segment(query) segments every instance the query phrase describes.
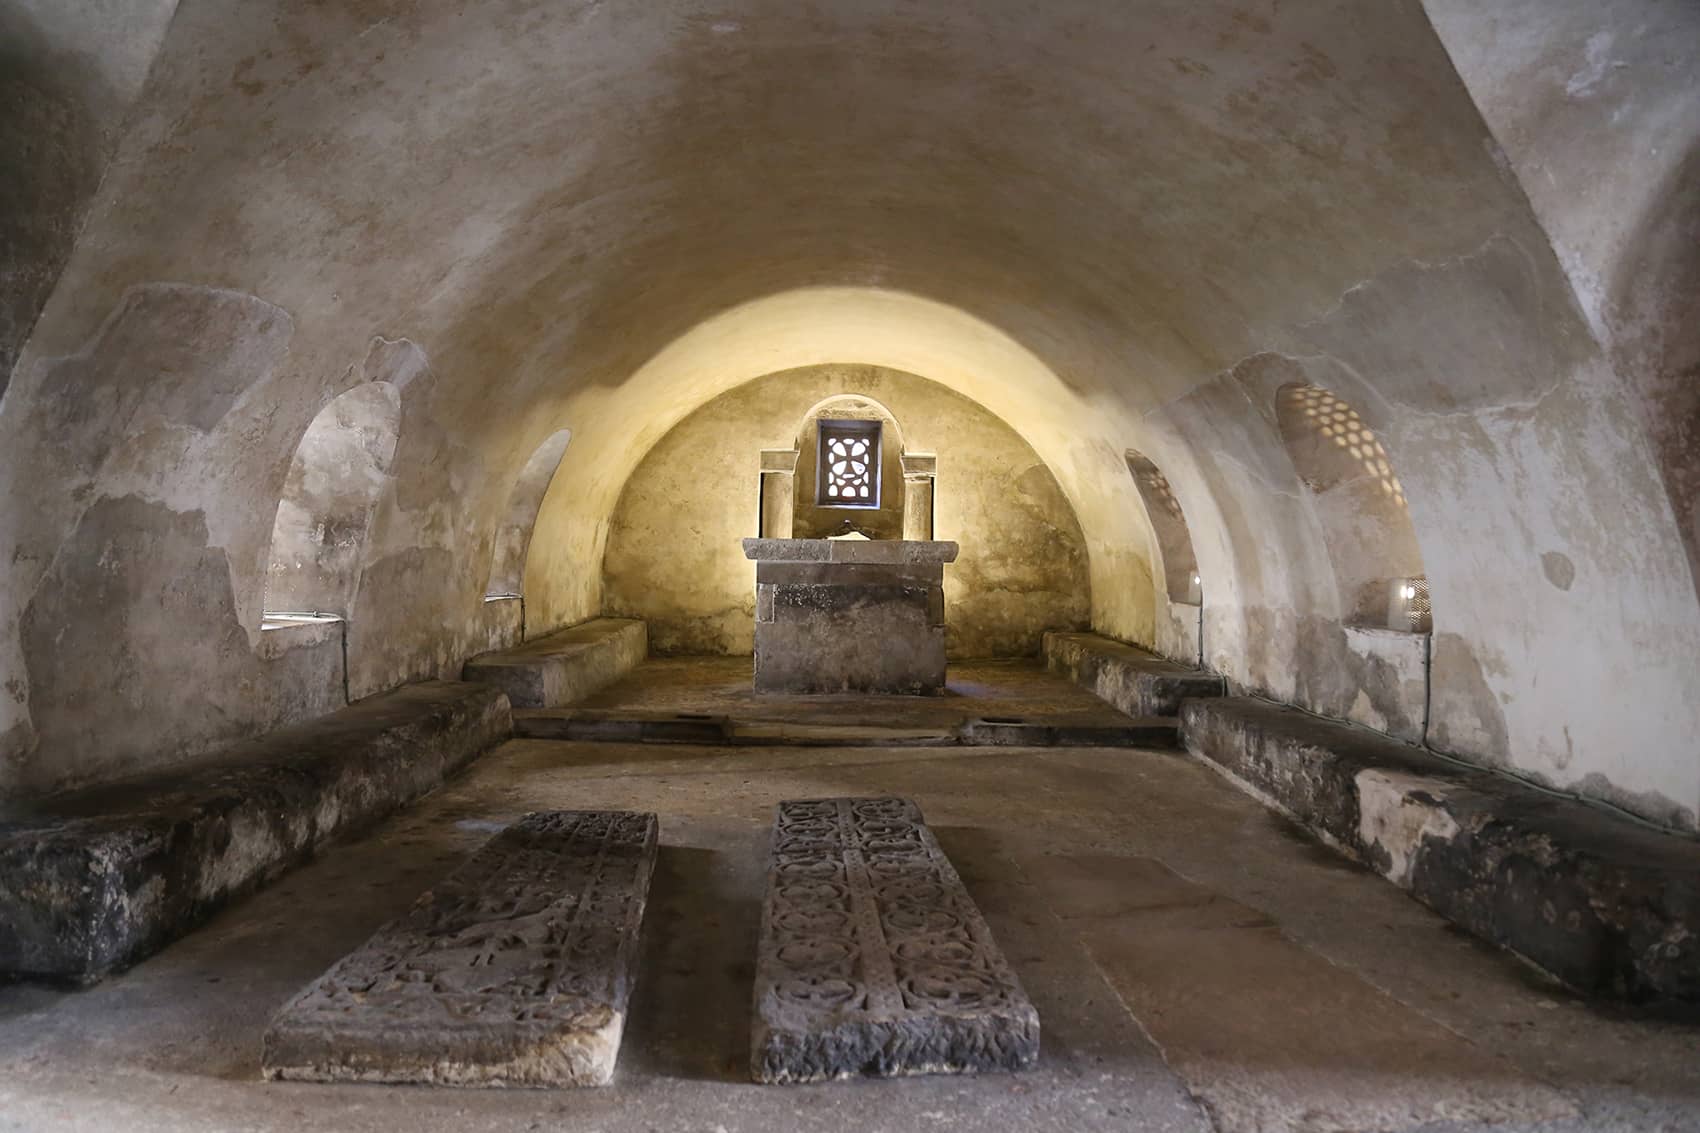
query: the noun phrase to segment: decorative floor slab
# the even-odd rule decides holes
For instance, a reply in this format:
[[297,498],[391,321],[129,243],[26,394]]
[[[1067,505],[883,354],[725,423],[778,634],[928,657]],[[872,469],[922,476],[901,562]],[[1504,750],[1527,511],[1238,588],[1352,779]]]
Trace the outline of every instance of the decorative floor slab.
[[755,988],[751,1075],[761,1083],[800,1083],[864,1075],[885,1076],[1023,1069],[1034,1065],[1039,1051],[1039,1019],[988,928],[913,802],[898,798],[785,801],[776,812]]
[[657,816],[623,811],[555,811],[528,815],[487,842],[474,856],[285,1006],[265,1034],[263,1064],[266,1078],[483,1086],[606,1085],[614,1071],[633,977],[642,915],[656,856]]

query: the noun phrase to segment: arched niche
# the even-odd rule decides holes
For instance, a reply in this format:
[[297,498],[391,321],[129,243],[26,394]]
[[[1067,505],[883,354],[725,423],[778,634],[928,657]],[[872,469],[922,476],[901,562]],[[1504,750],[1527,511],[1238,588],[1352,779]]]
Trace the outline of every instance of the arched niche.
[[[822,538],[857,532],[871,539],[902,539],[904,535],[905,488],[903,462],[904,446],[902,432],[894,415],[883,404],[863,395],[849,394],[833,396],[814,406],[805,417],[797,435],[798,456],[793,484],[792,534],[796,538]],[[868,432],[878,438],[877,506],[858,502],[840,503],[828,501],[821,491],[821,430],[823,422],[829,426],[865,422],[878,427]]]
[[369,382],[342,394],[325,406],[310,424],[293,458],[274,520],[264,606],[267,615],[312,613],[347,618],[358,587],[369,521],[390,473],[398,438],[400,411],[399,391],[389,382]]
[[1171,602],[1197,606],[1201,600],[1201,583],[1193,544],[1181,506],[1166,477],[1150,459],[1130,448],[1125,455],[1126,463],[1146,510],[1162,561],[1166,592]]
[[1349,625],[1426,632],[1430,629],[1428,588],[1419,545],[1408,513],[1405,495],[1382,443],[1354,407],[1327,389],[1301,381],[1281,385],[1275,397],[1280,434],[1297,476],[1311,492],[1335,576],[1343,622]]
[[545,495],[571,439],[571,430],[563,429],[550,435],[534,451],[523,467],[512,488],[502,522],[495,535],[491,570],[485,596],[490,599],[522,596],[527,555],[538,513]]

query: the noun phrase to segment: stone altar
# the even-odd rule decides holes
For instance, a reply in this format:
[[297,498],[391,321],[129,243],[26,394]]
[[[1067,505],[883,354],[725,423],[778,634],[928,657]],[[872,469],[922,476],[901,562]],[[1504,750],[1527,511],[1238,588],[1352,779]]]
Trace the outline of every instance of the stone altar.
[[745,556],[757,563],[754,680],[756,690],[804,693],[854,692],[929,695],[943,693],[946,667],[943,567],[959,553],[956,542],[894,540],[744,539]]
[[657,816],[622,811],[555,811],[528,815],[488,841],[473,857],[421,897],[406,915],[384,927],[281,1009],[264,1036],[262,1068],[268,1079],[486,1086],[603,1085],[613,1077],[635,966],[640,925],[656,855]]
[[903,798],[839,798],[782,802],[776,810],[754,992],[751,1070],[758,1083],[800,1083],[863,1075],[883,1076],[1024,1069],[1038,1060],[1040,1019],[969,895],[913,803]]

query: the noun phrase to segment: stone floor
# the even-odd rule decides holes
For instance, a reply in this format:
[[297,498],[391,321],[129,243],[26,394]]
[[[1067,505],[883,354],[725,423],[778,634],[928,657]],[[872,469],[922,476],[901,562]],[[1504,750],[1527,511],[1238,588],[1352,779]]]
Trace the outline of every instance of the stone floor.
[[[1093,749],[937,748],[735,749],[513,741],[365,840],[339,846],[131,971],[84,992],[0,987],[0,1130],[456,1130],[714,1131],[760,1133],[824,1130],[1219,1130],[1223,1133],[1494,1129],[1568,1131],[1700,1129],[1700,1027],[1588,1006],[1549,986],[1508,957],[1469,941],[1387,883],[1308,841],[1204,768],[1175,752]],[[260,1037],[271,1012],[507,822],[531,808],[610,808],[658,810],[662,840],[629,1030],[614,1085],[594,1091],[496,1091],[268,1083],[259,1080]],[[1044,1024],[1040,1066],[1028,1073],[773,1088],[747,1082],[750,991],[770,807],[783,798],[899,793],[917,800],[1025,984]],[[638,678],[646,708],[734,699],[713,667],[664,662]],[[1026,703],[1076,711],[1073,691],[1033,670],[1003,669]],[[822,712],[889,717],[885,701],[819,706]]]

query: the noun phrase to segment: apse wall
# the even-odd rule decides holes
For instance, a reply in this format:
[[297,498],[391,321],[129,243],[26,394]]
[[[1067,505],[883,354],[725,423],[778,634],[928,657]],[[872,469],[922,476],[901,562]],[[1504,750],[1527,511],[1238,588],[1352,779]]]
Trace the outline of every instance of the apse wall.
[[[626,484],[613,512],[604,567],[606,611],[647,620],[652,648],[659,653],[744,654],[753,648],[754,565],[744,557],[739,540],[758,533],[760,450],[790,448],[809,409],[834,394],[860,394],[891,411],[902,435],[886,434],[883,444],[938,456],[934,511],[935,537],[960,543],[959,559],[945,569],[947,651],[952,658],[1036,655],[1045,630],[1085,628],[1089,621],[1090,585],[1084,541],[1068,501],[1038,455],[1009,426],[966,397],[918,376],[879,367],[836,363],[771,374],[735,388],[693,410],[649,451]],[[815,458],[805,446],[798,464]]]

